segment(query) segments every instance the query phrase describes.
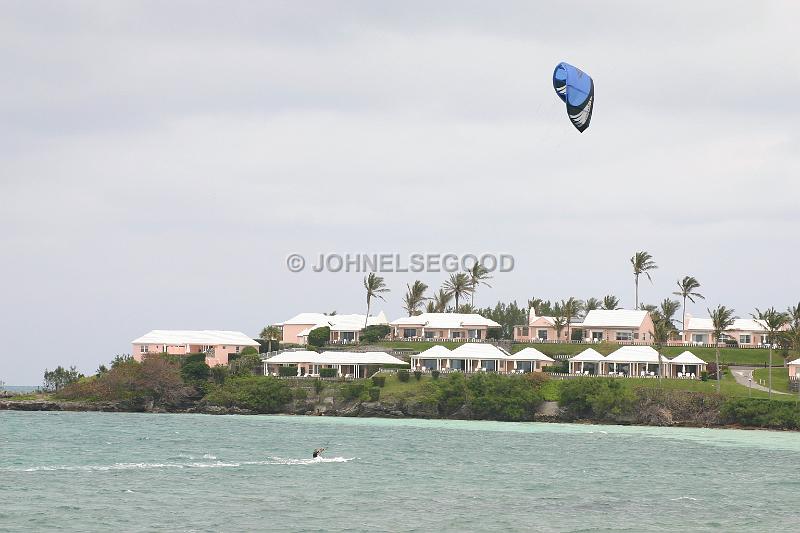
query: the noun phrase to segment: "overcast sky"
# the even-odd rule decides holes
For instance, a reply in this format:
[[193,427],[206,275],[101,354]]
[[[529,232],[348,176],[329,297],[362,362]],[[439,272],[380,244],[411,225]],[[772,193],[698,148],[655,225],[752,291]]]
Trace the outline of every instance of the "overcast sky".
[[[0,30],[0,379],[9,384],[39,384],[45,367],[74,364],[87,373],[129,349],[131,340],[152,329],[234,329],[256,336],[262,327],[304,311],[365,312],[360,273],[289,273],[284,263],[288,253],[513,253],[515,272],[499,274],[475,295],[477,306],[515,299],[618,296],[626,307],[633,307],[633,280],[628,258],[637,250],[649,250],[660,267],[642,287],[642,301],[655,303],[672,293],[677,278],[689,273],[699,278],[708,301],[690,308],[696,315],[721,302],[747,317],[754,307],[785,307],[800,300],[798,235],[800,188],[798,5],[794,2],[243,2],[23,2],[3,2]],[[591,127],[582,135],[574,129],[551,85],[552,70],[559,61],[569,62],[593,75],[597,100]],[[385,275],[392,292],[376,308],[397,319],[405,286],[417,277],[437,288],[446,274],[396,274]]]

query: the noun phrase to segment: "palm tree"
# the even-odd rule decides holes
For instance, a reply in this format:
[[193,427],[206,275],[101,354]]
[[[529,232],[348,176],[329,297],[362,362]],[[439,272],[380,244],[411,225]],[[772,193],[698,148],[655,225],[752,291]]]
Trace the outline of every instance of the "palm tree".
[[671,321],[659,311],[656,311],[651,314],[654,326],[653,333],[653,338],[655,347],[658,353],[659,369],[658,374],[660,378],[664,377],[663,368],[663,359],[662,354],[663,348],[667,341],[671,332],[674,328]]
[[363,284],[367,292],[366,296],[367,302],[367,310],[364,328],[368,327],[367,326],[372,298],[376,297],[386,301],[382,294],[390,291],[386,285],[383,277],[379,276],[372,272],[364,277]]
[[787,310],[790,319],[794,327],[800,327],[800,302],[795,306],[790,306]]
[[750,315],[753,319],[761,323],[767,332],[768,330],[769,354],[768,383],[769,392],[768,393],[768,398],[771,399],[772,387],[772,366],[773,346],[777,337],[778,332],[789,322],[790,318],[786,313],[776,311],[774,307],[771,307],[762,312],[757,307],[755,313]]
[[452,273],[449,279],[444,283],[443,288],[449,295],[455,299],[455,305],[456,309],[459,307],[460,299],[473,292],[475,292],[470,278],[466,273],[460,272],[458,273]]
[[557,334],[557,340],[559,340],[561,333],[567,324],[566,318],[562,314],[558,313],[554,318],[553,322],[553,326],[556,330]]
[[620,309],[619,303],[619,299],[615,296],[611,295],[607,295],[603,298],[602,309],[607,310],[615,310]]
[[665,321],[670,333],[676,330],[673,320],[673,318],[681,306],[679,301],[666,298],[660,303],[659,313]]
[[435,295],[432,303],[434,304],[434,312],[443,313],[447,308],[449,304],[452,299],[452,295],[443,289],[440,289],[438,293]]
[[561,300],[561,307],[562,313],[566,321],[567,333],[567,338],[568,342],[571,341],[571,321],[581,313],[584,305],[582,301],[571,296],[567,301]]
[[403,307],[407,312],[409,317],[418,314],[418,308],[425,301],[430,299],[423,295],[428,288],[426,284],[419,280],[416,280],[412,286],[407,285],[407,292],[403,299]]
[[584,306],[584,311],[587,312],[594,310],[601,309],[602,303],[598,298],[591,297],[585,301]]
[[658,268],[650,253],[645,251],[638,251],[630,259],[633,269],[635,281],[635,309],[639,310],[639,276],[644,273],[651,282],[653,282],[649,272]]
[[277,326],[273,325],[270,325],[263,328],[259,336],[260,339],[268,343],[268,352],[271,352],[272,341],[276,340],[280,340],[282,333],[281,329]]
[[477,261],[476,261],[472,268],[467,272],[472,290],[471,295],[471,304],[474,304],[474,294],[480,284],[482,284],[490,288],[492,287],[485,281],[493,278],[489,274],[489,270]]
[[433,313],[437,312],[436,304],[434,303],[434,299],[428,299],[425,310],[426,313]]
[[724,333],[734,322],[734,310],[718,304],[716,309],[712,310],[708,309],[707,310],[712,321],[713,335],[715,342],[715,359],[717,386],[717,391],[719,394],[721,389],[720,374],[721,376],[719,358],[720,352],[719,347],[719,343]]
[[695,303],[695,298],[701,299],[705,300],[705,296],[695,291],[701,286],[696,278],[687,275],[683,279],[676,281],[680,291],[673,292],[673,295],[681,296],[683,300],[682,341],[686,341],[686,301],[688,298],[690,302]]

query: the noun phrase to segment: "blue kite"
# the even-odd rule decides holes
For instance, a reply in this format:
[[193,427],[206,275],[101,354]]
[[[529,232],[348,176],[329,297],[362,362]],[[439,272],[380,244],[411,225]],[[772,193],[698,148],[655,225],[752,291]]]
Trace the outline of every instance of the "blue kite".
[[553,76],[553,85],[557,94],[566,104],[568,116],[575,127],[581,132],[588,128],[591,120],[594,98],[594,84],[591,77],[579,69],[569,64],[562,62],[556,66]]

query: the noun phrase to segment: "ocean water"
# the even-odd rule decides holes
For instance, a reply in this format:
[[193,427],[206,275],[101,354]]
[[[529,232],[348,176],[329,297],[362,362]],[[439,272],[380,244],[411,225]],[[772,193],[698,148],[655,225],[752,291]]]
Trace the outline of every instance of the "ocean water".
[[[0,412],[0,531],[414,531],[782,531],[800,528],[800,434],[780,432],[520,423],[328,418],[320,417],[176,415],[94,413]],[[312,449],[328,445],[323,460],[311,460]]]

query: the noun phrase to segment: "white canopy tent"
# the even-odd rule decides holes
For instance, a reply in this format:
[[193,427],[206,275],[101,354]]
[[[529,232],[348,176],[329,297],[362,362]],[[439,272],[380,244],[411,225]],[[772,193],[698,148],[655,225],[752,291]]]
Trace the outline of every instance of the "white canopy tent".
[[701,372],[707,368],[707,363],[689,351],[685,351],[670,361],[670,370],[667,375],[680,378],[695,378],[699,376]]
[[585,374],[586,373],[599,375],[604,373],[605,367],[606,357],[601,354],[592,348],[588,348],[579,354],[569,359],[569,369],[571,373]]
[[[656,376],[659,372],[659,355],[657,351],[649,346],[623,346],[606,357],[606,367],[608,375],[613,375],[638,376],[642,377],[649,376]],[[660,362],[666,366],[671,362],[663,355]]]
[[449,367],[449,359],[451,354],[451,350],[441,345],[435,345],[417,354],[411,356],[411,368],[423,370],[441,370]]
[[[529,372],[541,370],[543,366],[552,364],[555,360],[533,347],[527,347],[517,352],[512,354],[507,357],[507,366],[506,371],[519,372]],[[508,361],[514,365],[510,369],[508,366]]]
[[263,361],[265,374],[276,372],[278,366],[297,366],[299,375],[318,376],[321,368],[333,368],[337,370],[337,375],[360,377],[364,374],[367,366],[384,365],[407,365],[409,364],[385,352],[366,352],[326,351],[321,353],[306,350],[283,352]]

